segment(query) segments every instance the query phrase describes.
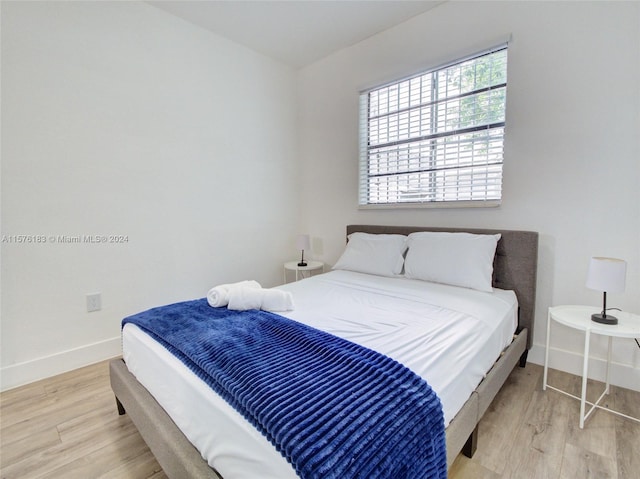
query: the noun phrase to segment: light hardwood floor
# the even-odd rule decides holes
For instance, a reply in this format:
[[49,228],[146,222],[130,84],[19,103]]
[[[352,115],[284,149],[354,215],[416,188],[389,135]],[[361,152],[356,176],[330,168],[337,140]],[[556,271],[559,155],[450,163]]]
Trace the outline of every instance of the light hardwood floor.
[[[107,361],[9,391],[0,394],[0,470],[2,479],[17,478],[45,478],[86,479],[101,478],[162,479],[166,477],[127,416],[118,416],[109,383]],[[596,411],[581,431],[578,426],[579,402],[552,390],[542,391],[542,367],[529,364],[524,368],[516,368],[486,414],[480,425],[478,449],[472,460],[460,455],[450,470],[450,479],[544,478],[575,479],[597,478],[630,479],[640,477],[640,424],[619,417],[603,411]],[[640,418],[640,392],[614,387],[605,404]],[[549,383],[578,394],[580,389],[580,378],[551,370]],[[602,387],[602,383],[589,383],[591,395],[595,396]]]

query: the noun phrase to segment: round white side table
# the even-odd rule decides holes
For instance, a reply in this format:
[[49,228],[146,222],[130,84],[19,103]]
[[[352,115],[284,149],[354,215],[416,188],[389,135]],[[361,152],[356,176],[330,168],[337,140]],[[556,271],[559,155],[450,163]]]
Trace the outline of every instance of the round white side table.
[[[574,398],[580,400],[580,428],[582,429],[585,421],[596,408],[600,409],[640,422],[639,418],[631,417],[614,410],[600,406],[600,402],[605,395],[609,393],[609,375],[611,360],[611,352],[612,338],[640,338],[640,315],[627,312],[614,311],[612,315],[618,318],[618,324],[614,325],[602,324],[591,320],[591,314],[600,313],[600,308],[591,306],[565,305],[561,306],[550,307],[548,311],[546,348],[543,381],[543,390],[549,388]],[[556,322],[571,328],[585,332],[581,398],[547,384],[551,322]],[[605,390],[597,400],[593,403],[586,401],[590,339],[592,333],[608,337],[608,345]],[[592,406],[585,414],[585,404]]]
[[303,275],[307,272],[310,277],[315,271],[316,275],[318,272],[323,273],[324,271],[324,263],[318,261],[308,260],[306,261],[307,265],[305,266],[298,266],[299,261],[291,261],[284,264],[284,283],[287,284],[287,271],[295,271],[295,281],[297,281],[301,278],[306,277]]

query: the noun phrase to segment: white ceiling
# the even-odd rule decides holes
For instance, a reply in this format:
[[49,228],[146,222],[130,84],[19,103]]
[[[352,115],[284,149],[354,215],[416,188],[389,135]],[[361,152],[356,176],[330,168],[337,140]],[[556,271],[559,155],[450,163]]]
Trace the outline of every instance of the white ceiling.
[[435,7],[443,1],[407,0],[248,0],[213,0],[209,1],[195,0],[162,0],[146,2],[154,6],[254,50],[283,62],[295,68],[304,67],[334,52],[354,44]]

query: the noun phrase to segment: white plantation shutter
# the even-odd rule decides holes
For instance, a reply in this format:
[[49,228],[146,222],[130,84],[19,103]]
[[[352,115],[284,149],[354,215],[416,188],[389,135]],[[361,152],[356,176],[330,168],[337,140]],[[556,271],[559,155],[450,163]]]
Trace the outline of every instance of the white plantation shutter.
[[360,171],[359,202],[361,206],[436,204],[468,202],[485,205],[498,205],[501,198],[507,76],[507,45],[503,45],[437,69],[363,92],[360,96]]

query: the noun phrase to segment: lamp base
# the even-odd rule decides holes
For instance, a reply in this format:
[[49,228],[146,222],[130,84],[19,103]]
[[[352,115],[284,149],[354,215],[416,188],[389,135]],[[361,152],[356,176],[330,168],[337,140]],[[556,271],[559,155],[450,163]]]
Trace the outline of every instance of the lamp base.
[[302,267],[306,267],[307,265],[307,263],[305,262],[300,262],[296,265]]
[[609,315],[598,314],[594,314],[590,317],[592,321],[604,324],[613,325],[618,324],[618,320],[616,317]]

